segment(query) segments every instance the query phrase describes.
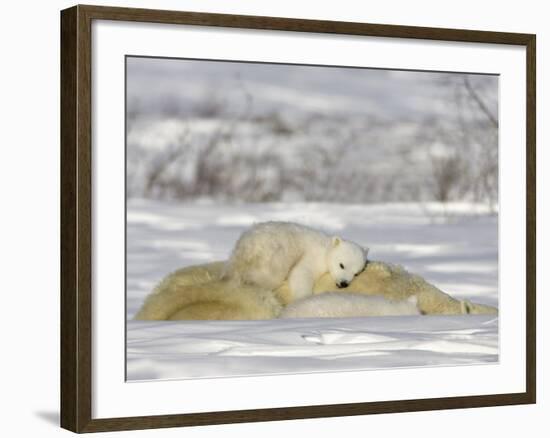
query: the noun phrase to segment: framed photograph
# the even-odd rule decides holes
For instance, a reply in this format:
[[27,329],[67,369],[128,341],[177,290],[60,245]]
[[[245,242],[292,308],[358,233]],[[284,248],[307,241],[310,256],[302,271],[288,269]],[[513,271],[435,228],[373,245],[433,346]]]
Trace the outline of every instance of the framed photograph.
[[535,192],[535,35],[482,31],[90,6],[77,6],[61,11],[61,426],[77,433],[536,403]]

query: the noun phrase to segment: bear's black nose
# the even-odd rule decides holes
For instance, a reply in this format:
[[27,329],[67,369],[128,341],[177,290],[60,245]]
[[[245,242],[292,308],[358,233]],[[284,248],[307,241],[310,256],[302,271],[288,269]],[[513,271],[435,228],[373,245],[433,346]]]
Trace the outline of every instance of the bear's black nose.
[[348,286],[348,282],[346,281],[342,281],[336,285],[340,288],[346,288]]

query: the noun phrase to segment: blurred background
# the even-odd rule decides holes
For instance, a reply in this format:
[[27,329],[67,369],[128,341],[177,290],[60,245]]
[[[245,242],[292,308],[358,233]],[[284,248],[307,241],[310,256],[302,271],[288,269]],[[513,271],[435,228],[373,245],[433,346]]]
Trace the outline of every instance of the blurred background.
[[496,212],[498,204],[498,76],[488,75],[380,70],[376,69],[128,57],[127,62],[127,197],[162,200],[213,201],[228,203],[289,202],[371,203],[404,202],[465,202],[485,206],[488,212]]

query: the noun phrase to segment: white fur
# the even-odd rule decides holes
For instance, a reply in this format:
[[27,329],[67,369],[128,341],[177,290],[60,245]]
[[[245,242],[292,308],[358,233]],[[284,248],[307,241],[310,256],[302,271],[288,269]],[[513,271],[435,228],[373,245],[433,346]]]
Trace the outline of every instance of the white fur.
[[287,279],[293,300],[312,295],[314,281],[329,271],[338,287],[345,287],[365,266],[367,251],[355,243],[336,237],[331,237],[319,231],[299,224],[287,222],[266,222],[255,225],[243,233],[237,242],[226,267],[224,278],[237,281],[243,284],[253,285],[272,290],[276,289]]
[[353,293],[331,292],[328,292],[305,298],[290,304],[281,312],[279,318],[342,317],[389,316],[412,315],[420,315],[417,305],[417,300],[414,295],[408,299],[400,301],[390,301],[381,296],[369,296]]

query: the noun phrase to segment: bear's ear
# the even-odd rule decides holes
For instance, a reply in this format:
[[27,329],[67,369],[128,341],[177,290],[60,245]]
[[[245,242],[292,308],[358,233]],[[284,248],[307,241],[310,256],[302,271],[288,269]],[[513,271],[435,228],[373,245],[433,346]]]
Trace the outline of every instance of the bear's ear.
[[341,238],[337,236],[333,236],[335,237],[332,237],[332,246],[334,247],[338,246],[341,242]]
[[461,313],[464,314],[471,314],[472,312],[472,307],[471,303],[467,300],[462,300],[461,302],[460,300],[461,309]]

